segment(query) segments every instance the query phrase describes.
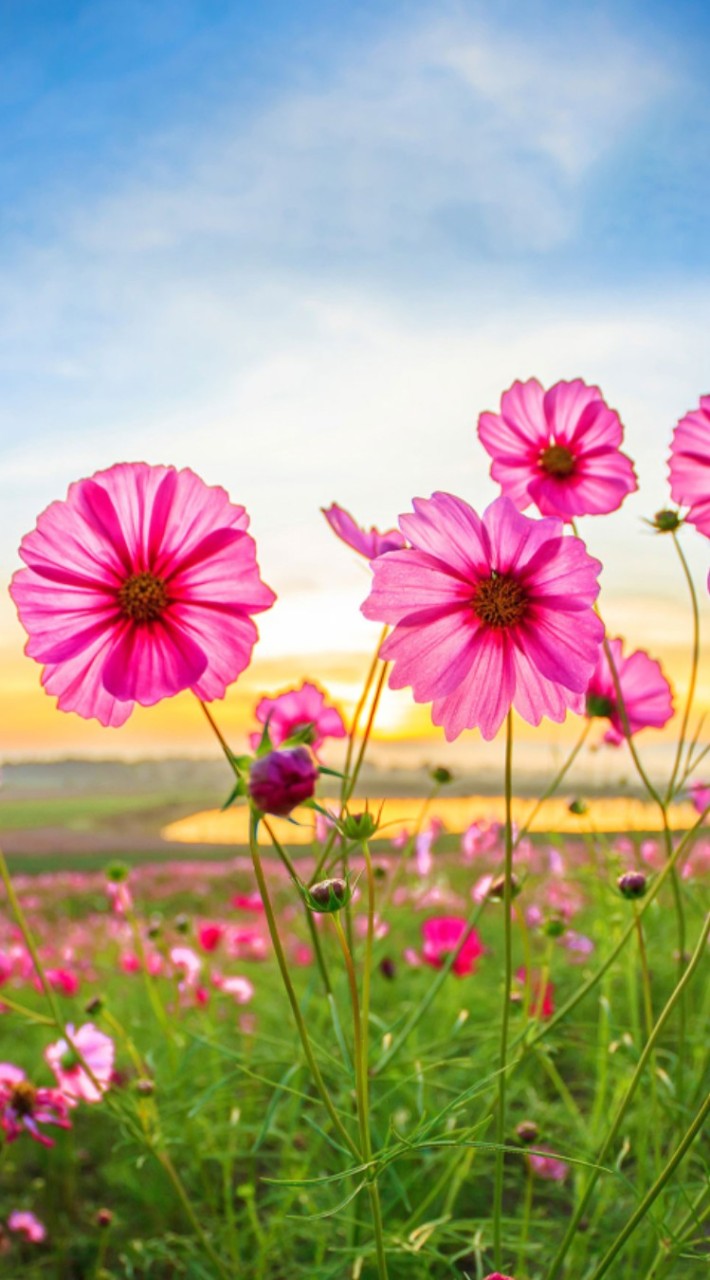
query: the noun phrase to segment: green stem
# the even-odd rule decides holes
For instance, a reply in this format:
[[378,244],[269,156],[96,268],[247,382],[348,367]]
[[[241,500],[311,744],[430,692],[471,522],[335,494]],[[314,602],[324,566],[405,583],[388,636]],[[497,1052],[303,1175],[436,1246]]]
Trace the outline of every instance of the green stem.
[[694,699],[700,656],[700,622],[697,596],[689,567],[675,530],[672,535],[674,546],[678,555],[689,590],[693,623],[693,633],[690,675],[687,694],[674,763],[665,798],[666,805],[672,800],[683,751],[689,721]]
[[536,802],[527,817],[523,826],[518,833],[515,842],[517,846],[527,834],[536,816],[546,801],[555,793],[567,774],[582,748],[589,734],[592,723],[591,719],[586,720],[580,737],[560,769],[548,786]]
[[257,820],[253,812],[250,815],[250,848],[255,875],[264,906],[268,926],[277,961],[312,1078],[335,1128],[343,1141],[359,1163],[360,1153],[357,1146],[345,1128],[335,1109],[315,1058],[298,1000],[291,979],[288,966],[279,935],[278,928],[259,852],[257,836]]
[[[657,1021],[640,1057],[627,1090],[617,1110],[615,1118],[595,1160],[596,1166],[602,1166],[618,1134],[622,1122],[626,1114],[661,1033],[675,1006],[704,956],[707,940],[710,933],[710,915],[708,915],[693,956],[682,977],[674,989]],[[588,1181],[573,1214],[564,1237],[550,1268],[547,1280],[554,1280],[559,1275],[564,1259],[573,1240],[601,1171],[600,1167],[590,1171]]]
[[607,1272],[611,1264],[633,1232],[646,1215],[703,1127],[710,1111],[710,1093],[697,1113],[692,1123],[662,1172],[627,1223],[590,1278],[590,1280],[600,1280]]
[[[675,1247],[678,1248],[678,1242],[682,1243],[685,1233],[692,1223],[694,1231],[702,1225],[702,1219],[710,1213],[709,1187],[705,1185],[700,1190],[680,1224],[674,1231]],[[647,1280],[652,1280],[659,1269],[668,1258],[672,1250],[669,1242],[664,1240],[660,1244],[649,1270]],[[706,1201],[704,1213],[700,1216],[699,1211]]]
[[528,1163],[527,1167],[523,1211],[523,1217],[516,1269],[516,1274],[522,1276],[525,1264],[525,1257],[529,1232],[533,1193],[533,1180],[532,1171]]
[[[311,911],[306,909],[306,919],[318,967],[327,994],[330,998],[333,993],[322,949],[320,937]],[[301,880],[289,855],[278,839],[269,820],[265,816],[262,820],[277,853],[287,870],[293,882],[301,894]]]
[[195,1211],[178,1174],[167,1151],[154,1149],[154,1154],[163,1168],[172,1184],[178,1198],[195,1233],[200,1240],[207,1254],[219,1272],[223,1280],[231,1280],[231,1274],[221,1260],[204,1229]]
[[496,1123],[496,1149],[494,1180],[493,1223],[494,1263],[499,1270],[502,1262],[502,1218],[504,1155],[503,1146],[505,1139],[508,1039],[512,985],[512,868],[513,846],[512,809],[512,711],[508,711],[506,723],[505,769],[504,787],[505,791],[505,853],[503,906],[504,916],[504,944],[505,964],[499,1059],[498,1092]]
[[[650,975],[642,923],[635,902],[633,906],[637,932],[642,978],[642,985],[646,1038],[652,1035],[654,1021]],[[650,1069],[651,1134],[654,1152],[654,1158],[656,1175],[660,1172],[661,1162],[660,1137],[660,1123],[656,1069],[656,1053],[651,1056]],[[644,1121],[644,1132],[647,1132],[647,1126]]]

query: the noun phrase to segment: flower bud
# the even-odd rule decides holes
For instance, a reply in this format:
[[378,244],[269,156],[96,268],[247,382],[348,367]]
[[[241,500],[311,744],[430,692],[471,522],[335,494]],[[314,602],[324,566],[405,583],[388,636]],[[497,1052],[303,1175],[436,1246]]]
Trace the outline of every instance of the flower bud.
[[516,1133],[521,1142],[528,1144],[534,1143],[537,1139],[539,1135],[539,1129],[537,1124],[531,1120],[524,1120],[517,1125],[516,1129]]
[[396,975],[396,966],[394,961],[391,957],[387,956],[380,961],[379,970],[383,977],[389,980],[393,980]]
[[297,806],[313,796],[318,775],[318,770],[308,750],[303,745],[285,750],[273,751],[255,760],[250,770],[248,790],[253,804],[260,812],[277,816],[286,816]]
[[652,522],[652,526],[656,531],[661,533],[672,532],[678,529],[683,522],[678,512],[671,509],[663,509],[656,512]]
[[307,904],[311,909],[319,913],[331,913],[339,911],[346,905],[350,898],[351,892],[347,881],[342,878],[331,878],[318,883],[309,889],[305,889],[304,894]]
[[581,797],[576,797],[568,804],[568,811],[572,814],[578,816],[582,816],[588,813],[589,809],[588,803]]
[[183,935],[187,934],[190,929],[190,919],[188,915],[184,913],[180,913],[175,917],[174,926],[177,932]]
[[617,886],[623,897],[630,899],[637,899],[643,897],[647,890],[647,877],[642,871],[630,871],[621,875],[617,881]]
[[360,841],[370,839],[378,829],[378,821],[373,815],[366,811],[359,813],[346,815],[342,821],[340,830],[348,839]]
[[552,916],[544,923],[543,930],[545,936],[555,939],[560,937],[566,932],[567,926],[564,920],[559,916]]
[[96,1214],[96,1225],[102,1228],[107,1228],[113,1223],[113,1214],[111,1210],[105,1207],[99,1209]]
[[86,1003],[84,1007],[86,1013],[91,1016],[99,1014],[102,1011],[104,1004],[103,998],[99,995],[93,995]]
[[114,860],[106,866],[105,873],[107,880],[113,883],[120,883],[124,882],[128,879],[130,872],[130,867],[125,863],[118,860]]
[[[501,875],[496,877],[492,880],[488,890],[488,897],[492,899],[503,901],[505,894],[505,876]],[[513,873],[510,878],[510,894],[511,898],[517,897],[521,891],[522,886],[517,876]]]
[[451,771],[445,767],[439,766],[432,769],[430,775],[434,783],[440,786],[450,784],[453,780],[453,775]]
[[153,1080],[147,1077],[140,1077],[135,1083],[135,1090],[142,1096],[152,1096],[155,1091],[155,1085]]

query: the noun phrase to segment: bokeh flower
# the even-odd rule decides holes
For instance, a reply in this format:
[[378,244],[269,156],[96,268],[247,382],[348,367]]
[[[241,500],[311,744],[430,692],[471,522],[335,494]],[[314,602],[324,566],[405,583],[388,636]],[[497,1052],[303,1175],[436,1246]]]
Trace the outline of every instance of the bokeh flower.
[[81,1100],[90,1103],[99,1102],[112,1080],[115,1051],[113,1040],[100,1031],[91,1023],[86,1023],[75,1032],[72,1025],[68,1023],[66,1029],[72,1044],[63,1038],[45,1048],[45,1058],[55,1075],[60,1089],[72,1105]]
[[498,498],[480,518],[463,499],[437,492],[430,500],[414,499],[414,513],[399,519],[411,546],[375,560],[373,589],[361,609],[365,617],[394,625],[394,630],[380,648],[381,658],[394,663],[389,682],[393,689],[411,685],[415,702],[433,701],[432,718],[452,741],[466,728],[479,727],[484,738],[493,739],[512,705],[527,722],[538,725],[544,715],[560,723],[569,709],[582,712],[587,687],[598,658],[604,628],[593,610],[601,565],[588,554],[581,540],[565,533],[560,520],[531,519],[521,514],[507,497]]
[[472,974],[475,970],[478,958],[483,954],[485,949],[479,935],[474,928],[467,928],[466,918],[451,916],[431,917],[422,923],[423,942],[422,955],[424,962],[436,968],[441,968],[451,953],[463,942],[451,970],[460,977]]
[[500,414],[485,412],[479,416],[478,433],[482,444],[493,460],[491,475],[521,511],[534,502],[542,514],[570,520],[585,514],[602,514],[617,510],[626,496],[638,487],[631,460],[619,450],[624,431],[618,414],[607,406],[598,388],[589,386],[579,379],[559,382],[546,391],[535,378],[523,382],[517,381],[502,395]]
[[20,554],[27,567],[15,573],[10,590],[29,639],[25,652],[44,666],[42,682],[48,693],[58,697],[58,707],[113,727],[124,723],[136,703],[150,706],[187,688],[206,701],[220,697],[248,664],[258,633],[250,615],[269,608],[276,596],[259,578],[254,542],[247,532],[248,518],[244,508],[232,504],[223,488],[209,487],[189,469],[124,462],[71,485],[66,500],[52,503],[38,518],[36,528],[21,541]]
[[688,791],[694,807],[698,813],[702,813],[710,804],[710,783],[700,780],[696,780],[688,785]]
[[[299,688],[289,689],[276,696],[262,698],[255,709],[255,718],[262,725],[268,724],[269,737],[273,746],[278,746],[294,735],[307,733],[308,744],[317,752],[326,738],[342,738],[346,736],[346,729],[341,714],[335,707],[327,705],[325,693],[314,684],[306,681]],[[262,734],[258,732],[250,736],[251,746],[256,750],[261,740]]]
[[[629,732],[633,734],[647,727],[662,728],[673,715],[673,701],[670,686],[659,663],[642,650],[637,650],[624,658],[622,639],[609,639],[611,659],[619,681]],[[587,716],[607,719],[610,723],[603,740],[615,746],[624,741],[626,734],[612,671],[606,651],[602,648],[586,694]]]
[[62,1091],[53,1088],[37,1087],[27,1079],[23,1070],[11,1063],[0,1063],[0,1127],[8,1142],[13,1142],[25,1133],[42,1145],[50,1147],[55,1144],[39,1126],[50,1125],[67,1129],[72,1126],[68,1118],[68,1103]]
[[368,531],[358,525],[350,514],[334,502],[330,507],[321,509],[330,526],[339,538],[354,550],[368,559],[372,560],[392,550],[404,548],[406,540],[398,530],[393,529],[382,532],[373,527]]
[[42,1243],[46,1238],[47,1234],[46,1227],[31,1211],[15,1210],[10,1213],[7,1222],[7,1226],[10,1231],[22,1235],[29,1243]]
[[543,1148],[536,1152],[527,1152],[525,1157],[533,1174],[544,1180],[562,1182],[566,1179],[569,1171],[569,1164],[551,1154],[546,1153],[547,1149]]
[[701,397],[698,408],[689,412],[677,424],[673,434],[669,464],[672,497],[676,503],[689,508],[685,519],[706,536],[710,537],[710,395]]

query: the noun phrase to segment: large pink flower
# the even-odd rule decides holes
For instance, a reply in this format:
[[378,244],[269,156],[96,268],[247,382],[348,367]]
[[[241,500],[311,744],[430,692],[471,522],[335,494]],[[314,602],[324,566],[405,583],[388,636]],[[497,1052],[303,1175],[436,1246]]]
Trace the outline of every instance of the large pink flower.
[[45,1051],[45,1058],[54,1073],[61,1091],[73,1106],[80,1100],[90,1103],[99,1102],[112,1080],[115,1049],[112,1039],[97,1029],[91,1022],[75,1031],[70,1023],[66,1028],[73,1045],[62,1039],[48,1046]]
[[369,531],[359,526],[347,511],[334,503],[328,508],[321,509],[330,526],[339,538],[360,554],[371,560],[393,549],[400,549],[406,545],[406,540],[396,529],[388,530],[383,533],[372,526]]
[[[342,738],[347,734],[342,717],[335,707],[326,705],[324,692],[311,682],[304,682],[300,688],[290,689],[272,698],[262,698],[255,709],[255,718],[262,726],[268,723],[270,740],[274,746],[278,746],[300,730],[310,729],[309,743],[316,752],[327,737]],[[261,732],[250,735],[251,746],[257,748],[261,739]]]
[[19,552],[28,567],[15,574],[10,591],[30,638],[25,652],[44,666],[42,681],[48,693],[58,697],[58,707],[115,727],[125,722],[136,703],[149,706],[188,688],[204,700],[219,698],[248,664],[258,633],[250,615],[268,609],[276,597],[260,579],[245,508],[233,505],[222,488],[206,486],[191,470],[126,462],[71,485],[66,500],[54,502],[39,517],[36,528],[23,539]]
[[678,422],[673,435],[669,465],[672,497],[677,503],[690,508],[685,518],[702,533],[710,538],[710,395],[701,397],[698,409],[689,412]]
[[597,575],[602,565],[590,557],[580,539],[567,535],[560,520],[526,518],[506,496],[495,501],[480,518],[464,500],[439,492],[429,500],[414,499],[415,512],[399,520],[412,547],[390,553],[375,562],[372,592],[361,608],[366,617],[393,624],[395,629],[380,648],[381,657],[394,663],[389,685],[395,688],[411,685],[416,702],[433,701],[432,717],[451,741],[467,728],[478,726],[485,739],[493,738],[512,705],[529,723],[538,724],[544,715],[562,722],[568,709],[583,711],[584,694],[598,658],[603,628],[592,607],[598,592]]
[[500,414],[485,412],[479,416],[478,435],[493,461],[491,475],[501,486],[503,491],[522,511],[533,502],[543,515],[556,515],[568,521],[584,514],[602,514],[617,510],[626,496],[638,487],[630,459],[619,450],[624,432],[618,414],[607,406],[598,388],[589,386],[579,379],[557,383],[546,392],[536,378],[523,382],[516,381],[502,396]]
[[[617,638],[609,641],[611,656],[618,677],[630,733],[633,734],[646,727],[662,728],[674,714],[671,689],[659,663],[642,650],[635,651],[627,657],[623,657],[623,641]],[[615,685],[606,652],[602,650],[586,693],[587,716],[605,718],[611,721],[603,740],[614,745],[620,744],[626,736]]]

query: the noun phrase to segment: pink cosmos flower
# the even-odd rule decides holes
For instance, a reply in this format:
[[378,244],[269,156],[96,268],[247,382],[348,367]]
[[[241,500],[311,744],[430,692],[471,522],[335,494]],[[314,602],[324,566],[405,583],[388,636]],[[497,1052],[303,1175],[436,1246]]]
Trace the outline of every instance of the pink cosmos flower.
[[[555,1006],[554,1001],[554,985],[549,981],[545,983],[544,989],[541,985],[541,977],[536,971],[532,971],[529,984],[530,992],[530,1002],[528,1010],[529,1015],[544,1020],[549,1019],[554,1013]],[[525,968],[522,967],[516,971],[515,978],[521,985],[526,985],[527,974]]]
[[475,972],[477,960],[484,952],[485,948],[476,930],[472,928],[467,930],[465,917],[432,917],[422,924],[422,931],[424,942],[422,952],[423,960],[432,967],[441,968],[450,954],[456,949],[464,935],[465,939],[451,970],[458,976],[465,976]]
[[248,664],[258,633],[250,615],[270,608],[276,596],[260,579],[245,508],[232,504],[223,488],[209,487],[190,470],[125,462],[71,485],[66,500],[52,503],[39,517],[36,528],[21,542],[20,555],[28,567],[15,574],[10,591],[28,635],[27,654],[45,666],[41,679],[48,693],[58,697],[58,707],[114,727],[125,723],[136,703],[149,706],[188,688],[207,702],[220,697]]
[[438,492],[430,500],[414,499],[414,513],[399,520],[412,546],[375,560],[373,589],[361,609],[366,617],[395,625],[380,649],[380,657],[395,664],[389,681],[393,689],[411,685],[415,702],[433,701],[432,718],[452,741],[465,729],[478,726],[486,740],[494,737],[512,705],[527,722],[537,725],[544,715],[560,723],[568,710],[583,711],[584,695],[598,658],[604,628],[592,608],[598,589],[599,562],[590,557],[580,539],[565,535],[561,521],[524,517],[507,497],[497,499],[480,518],[464,500]]
[[31,1211],[16,1210],[10,1213],[7,1222],[8,1229],[12,1232],[21,1234],[29,1243],[41,1243],[46,1239],[47,1233],[45,1226]]
[[[633,734],[647,727],[661,728],[674,715],[671,689],[658,662],[652,659],[642,650],[635,651],[627,657],[623,656],[623,641],[617,638],[609,641],[612,660],[618,676],[630,732]],[[606,718],[611,724],[604,735],[604,741],[618,746],[626,736],[619,711],[616,689],[606,652],[602,649],[586,693],[587,716]]]
[[204,951],[209,952],[215,951],[222,939],[226,930],[226,926],[218,922],[203,922],[198,926],[197,933],[198,942],[200,946]]
[[91,1076],[87,1073],[73,1048],[63,1038],[47,1047],[44,1055],[56,1078],[60,1088],[71,1105],[75,1105],[80,1100],[90,1103],[99,1102],[112,1080],[115,1051],[113,1040],[97,1029],[91,1022],[74,1031],[72,1024],[67,1024],[67,1032],[90,1071]]
[[685,519],[706,536],[710,537],[710,395],[701,397],[698,409],[689,412],[677,424],[673,435],[669,465],[672,497],[677,503],[690,508]]
[[394,549],[400,549],[406,546],[406,540],[398,530],[394,529],[382,533],[373,527],[368,531],[358,526],[350,514],[334,502],[330,507],[321,509],[330,526],[339,538],[356,551],[368,559],[372,560]]
[[[278,746],[299,731],[309,730],[308,743],[316,753],[326,738],[342,738],[346,736],[346,729],[341,714],[336,708],[325,704],[325,693],[313,683],[305,682],[297,689],[290,689],[272,698],[263,697],[255,709],[255,718],[262,725],[268,724],[270,740],[273,746]],[[256,750],[261,739],[261,732],[250,735],[251,746]]]
[[501,486],[503,491],[521,510],[534,503],[542,514],[569,520],[584,514],[602,514],[617,510],[626,496],[637,488],[633,464],[619,449],[624,432],[618,414],[607,406],[598,388],[589,386],[579,379],[558,383],[546,392],[535,378],[523,382],[517,381],[502,396],[500,414],[485,412],[479,416],[478,433],[482,444],[493,460],[491,475]]
[[50,1125],[67,1129],[72,1127],[68,1117],[68,1101],[59,1089],[37,1087],[27,1079],[22,1069],[10,1063],[0,1063],[0,1126],[8,1142],[12,1142],[25,1133],[41,1144],[50,1148],[55,1142],[43,1132],[39,1126]]
[[514,1280],[514,1277],[506,1276],[499,1272],[495,1272],[484,1278],[487,1280]]
[[568,1175],[569,1167],[567,1163],[551,1154],[542,1154],[534,1152],[526,1152],[526,1158],[532,1172],[538,1177],[544,1180],[563,1182]]

